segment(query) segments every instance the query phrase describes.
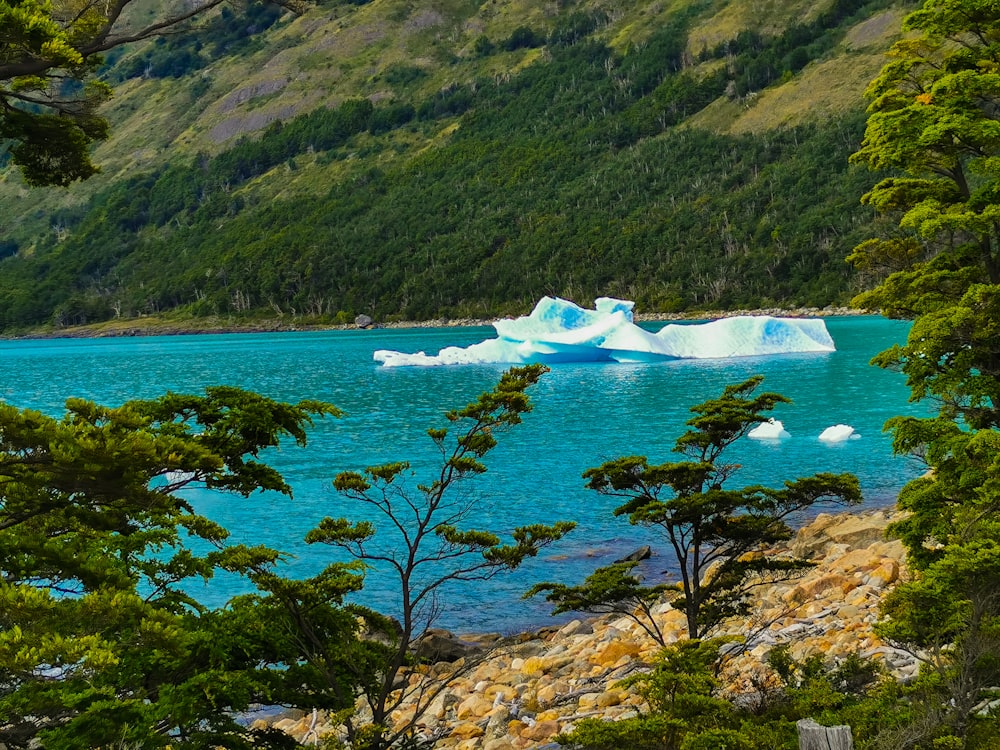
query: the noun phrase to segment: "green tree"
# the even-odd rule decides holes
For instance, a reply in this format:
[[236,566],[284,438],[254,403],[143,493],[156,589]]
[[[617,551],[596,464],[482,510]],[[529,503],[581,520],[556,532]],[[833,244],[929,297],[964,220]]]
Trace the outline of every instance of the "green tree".
[[[758,424],[768,420],[764,414],[788,399],[772,392],[753,394],[764,378],[758,375],[740,384],[727,386],[721,396],[690,408],[697,415],[687,422],[691,428],[678,439],[673,450],[688,457],[685,461],[651,465],[644,455],[614,459],[584,473],[588,487],[602,494],[628,499],[614,511],[616,515],[627,515],[630,523],[656,529],[665,539],[677,562],[680,580],[674,588],[680,593],[671,603],[686,615],[688,637],[702,638],[726,618],[747,612],[750,592],[759,585],[796,576],[811,564],[801,558],[768,556],[765,550],[790,538],[792,531],[784,519],[821,501],[850,505],[862,501],[857,478],[852,475],[823,473],[785,483],[781,490],[752,485],[734,490],[725,487],[740,466],[724,462],[725,451]],[[592,585],[588,609],[647,598],[655,589],[634,585],[609,587],[601,597]],[[549,590],[549,601],[588,604],[578,590],[545,583],[534,591]]]
[[581,720],[574,730],[557,738],[560,744],[588,750],[617,750],[625,747],[635,750],[750,750],[753,746],[748,736],[739,731],[737,713],[732,704],[716,695],[720,684],[716,676],[720,656],[719,649],[726,641],[716,639],[707,641],[685,640],[663,649],[650,672],[629,678],[619,683],[625,687],[634,687],[647,701],[649,708],[647,715],[615,721],[588,718]]
[[[219,6],[225,0],[210,0],[162,10],[149,20],[141,16],[132,0],[101,4],[76,0],[3,0],[0,4],[0,142],[9,141],[11,156],[30,185],[67,185],[77,179],[85,179],[97,171],[88,154],[89,145],[108,136],[108,123],[96,110],[111,95],[111,89],[93,76],[103,61],[102,54],[119,46],[178,30],[193,19]],[[280,3],[295,8],[295,0]]]
[[184,585],[223,570],[238,573],[273,566],[280,554],[264,547],[226,546],[226,530],[196,512],[180,491],[192,483],[245,496],[260,489],[291,493],[281,474],[259,459],[260,452],[289,438],[302,445],[313,417],[338,413],[332,406],[315,400],[286,405],[237,388],[208,388],[204,397],[170,394],[152,401],[132,401],[113,409],[73,398],[60,419],[0,403],[0,742],[11,748],[111,747],[120,743],[152,748],[283,747],[288,741],[277,733],[251,731],[237,723],[232,713],[284,691],[288,671],[250,643],[250,637],[231,625],[233,615],[207,611]]
[[881,353],[874,363],[905,374],[914,401],[931,401],[937,412],[925,418],[899,417],[887,422],[897,452],[921,457],[929,471],[903,488],[897,504],[909,514],[891,529],[904,541],[914,578],[889,594],[883,605],[882,636],[920,657],[925,666],[908,699],[910,721],[886,730],[876,741],[877,748],[995,747],[999,727],[977,709],[999,677],[996,658],[1000,607],[995,592],[1000,533],[995,520],[1000,498],[996,457],[1000,438],[1000,338],[997,328],[1000,281],[1000,73],[1000,9],[977,0],[932,0],[906,18],[904,28],[913,33],[893,47],[892,60],[868,89],[872,99],[865,139],[855,161],[896,173],[880,181],[864,198],[881,213],[900,222],[894,236],[869,240],[854,250],[851,260],[863,268],[876,269],[878,285],[857,300],[895,316],[915,319],[906,343]]
[[[442,456],[441,470],[427,482],[411,487],[409,463],[400,462],[371,467],[362,472],[342,472],[333,483],[338,492],[386,523],[386,530],[378,534],[375,522],[327,518],[305,537],[307,542],[337,546],[364,564],[389,571],[397,580],[400,602],[394,629],[386,620],[373,621],[375,633],[387,647],[375,680],[364,679],[372,671],[364,664],[357,679],[368,710],[359,717],[344,718],[349,739],[355,747],[373,750],[389,748],[412,732],[414,725],[456,671],[444,674],[410,670],[419,655],[418,646],[440,612],[438,597],[444,586],[456,583],[485,581],[515,568],[572,529],[573,523],[519,526],[511,530],[512,542],[505,545],[494,532],[464,527],[476,516],[477,504],[459,491],[461,484],[487,470],[481,459],[497,445],[496,436],[521,422],[522,415],[531,409],[526,391],[547,369],[537,364],[505,371],[496,387],[463,408],[445,414],[448,421],[462,430],[453,438],[447,429],[432,429],[427,432]],[[392,712],[407,703],[410,718],[393,723]]]
[[671,584],[643,586],[641,580],[631,573],[638,562],[622,562],[599,568],[586,578],[582,585],[576,587],[555,583],[539,583],[523,595],[528,598],[547,591],[546,599],[557,604],[552,615],[575,611],[599,614],[619,614],[633,620],[661,646],[666,646],[666,639],[652,611],[667,592],[676,592],[676,586]]
[[902,264],[903,268],[862,299],[891,313],[909,315],[929,313],[939,306],[956,302],[972,283],[1000,283],[1000,181],[1000,73],[1000,39],[997,8],[979,0],[931,0],[905,18],[904,31],[914,32],[891,48],[891,61],[870,85],[867,94],[872,99],[864,141],[853,159],[874,169],[905,173],[883,179],[862,199],[880,212],[898,216],[903,237],[869,240],[854,251],[853,260],[862,265]]

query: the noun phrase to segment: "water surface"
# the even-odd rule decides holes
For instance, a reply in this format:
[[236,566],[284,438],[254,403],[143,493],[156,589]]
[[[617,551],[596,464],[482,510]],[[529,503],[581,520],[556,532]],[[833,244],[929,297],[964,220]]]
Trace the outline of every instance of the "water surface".
[[[478,502],[475,525],[500,532],[518,524],[577,520],[578,530],[512,576],[449,591],[441,623],[452,628],[513,630],[545,619],[544,602],[520,602],[520,593],[538,580],[580,581],[594,568],[647,543],[666,554],[656,539],[612,516],[616,501],[583,489],[582,472],[618,455],[642,454],[657,462],[677,459],[670,450],[683,429],[691,405],[720,394],[722,387],[758,373],[765,375],[764,387],[794,400],[774,411],[792,437],[779,442],[742,441],[734,447],[733,461],[742,465],[737,484],[775,483],[820,471],[852,471],[860,477],[867,507],[890,505],[902,484],[923,469],[910,459],[892,457],[889,438],[880,431],[887,417],[913,410],[901,377],[869,366],[873,354],[905,338],[908,324],[873,317],[829,318],[827,325],[838,351],[726,360],[673,361],[654,364],[566,364],[555,366],[531,393],[536,407],[486,459],[490,471],[466,490]],[[282,470],[295,492],[294,499],[264,494],[245,499],[197,491],[191,494],[198,509],[230,528],[234,541],[269,544],[293,554],[288,568],[296,575],[315,572],[335,554],[330,548],[304,546],[302,536],[325,515],[359,517],[360,511],[333,492],[331,480],[340,471],[394,460],[410,460],[421,479],[438,464],[426,428],[445,426],[444,411],[464,405],[495,384],[504,367],[491,365],[382,369],[371,360],[374,349],[435,352],[443,346],[466,346],[492,336],[491,328],[478,327],[0,342],[0,395],[12,404],[58,414],[66,397],[84,397],[113,406],[131,398],[152,398],[167,391],[200,392],[206,385],[225,384],[249,388],[279,400],[320,399],[335,403],[346,416],[317,422],[306,450],[290,445],[266,457]],[[394,599],[391,583],[378,571],[371,572],[362,598],[377,609],[392,611]],[[823,428],[840,423],[852,424],[861,438],[829,446],[816,440]],[[241,590],[238,580],[213,581],[200,595],[217,605]],[[657,557],[646,570],[657,572],[669,567],[667,557]]]

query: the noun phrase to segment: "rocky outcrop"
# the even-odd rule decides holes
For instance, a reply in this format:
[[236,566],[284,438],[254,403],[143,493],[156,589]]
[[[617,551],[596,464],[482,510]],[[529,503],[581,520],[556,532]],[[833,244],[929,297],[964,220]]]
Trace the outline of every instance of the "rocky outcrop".
[[[643,706],[643,698],[616,685],[624,676],[647,668],[660,648],[635,622],[622,616],[577,620],[505,643],[451,681],[418,723],[420,733],[441,738],[436,747],[470,750],[515,750],[544,747],[585,717],[619,719],[635,715]],[[789,644],[792,657],[799,659],[816,652],[835,660],[853,653],[880,661],[901,680],[913,676],[918,668],[912,657],[883,643],[873,632],[881,596],[905,575],[905,555],[900,541],[886,541],[882,534],[892,517],[884,511],[857,515],[821,515],[799,532],[787,548],[769,552],[776,555],[801,554],[817,565],[797,580],[761,587],[752,619],[729,623],[722,634],[740,635],[744,645],[730,654],[723,678],[730,695],[749,701],[767,679],[766,656],[776,644]],[[275,725],[301,739],[337,730],[312,715],[284,719]],[[684,638],[684,616],[664,601],[654,613],[669,642]],[[441,673],[429,667],[410,674],[411,682]],[[405,705],[394,717],[400,723],[409,719]]]

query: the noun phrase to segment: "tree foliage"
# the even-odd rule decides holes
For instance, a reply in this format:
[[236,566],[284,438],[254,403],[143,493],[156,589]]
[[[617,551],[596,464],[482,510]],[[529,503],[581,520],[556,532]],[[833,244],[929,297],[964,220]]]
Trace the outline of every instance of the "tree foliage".
[[1000,77],[1000,12],[979,0],[931,0],[904,21],[911,34],[892,49],[892,59],[868,89],[872,99],[865,139],[855,159],[872,167],[896,172],[876,185],[864,199],[899,225],[889,237],[872,239],[856,248],[851,260],[865,268],[877,270],[878,285],[860,298],[896,316],[915,319],[906,344],[881,352],[874,363],[904,373],[914,401],[929,401],[937,412],[925,417],[898,417],[888,422],[897,452],[916,455],[930,470],[903,488],[897,505],[908,514],[891,529],[904,541],[915,577],[890,593],[883,603],[882,636],[915,654],[925,665],[911,692],[907,722],[887,728],[876,741],[877,748],[992,747],[999,730],[994,718],[980,710],[1000,676],[997,662],[1000,604],[995,593],[1000,531],[995,521],[999,497],[996,459],[1000,425],[1000,342],[996,330],[998,290],[1000,286],[1000,198],[997,168],[1000,144]]
[[132,401],[114,409],[71,398],[61,419],[0,404],[0,740],[8,747],[106,747],[121,743],[151,747],[284,747],[288,741],[278,733],[252,732],[236,723],[233,712],[278,696],[289,675],[253,645],[255,630],[234,627],[235,613],[209,612],[190,594],[187,584],[222,570],[239,573],[274,565],[280,553],[263,547],[227,546],[225,529],[195,512],[181,490],[194,483],[247,496],[260,488],[291,492],[279,473],[259,459],[260,452],[288,438],[302,444],[313,417],[338,413],[330,404],[312,401],[286,405],[236,388],[209,388],[203,397],[172,394],[150,401]]
[[[641,308],[655,311],[834,304],[845,302],[852,279],[842,256],[867,236],[872,212],[856,204],[869,178],[846,164],[863,128],[860,111],[823,123],[751,135],[727,136],[676,126],[735,88],[755,92],[815,59],[842,39],[854,12],[869,12],[885,0],[845,1],[779,37],[748,34],[703,54],[703,66],[691,66],[686,38],[707,8],[700,2],[675,12],[642,43],[620,51],[602,41],[606,20],[573,7],[557,14],[550,34],[534,29],[546,49],[532,64],[509,76],[467,77],[428,93],[419,66],[391,65],[377,77],[394,95],[375,103],[352,99],[272,125],[255,137],[236,140],[218,154],[180,155],[150,172],[127,175],[83,205],[51,217],[52,234],[30,238],[36,253],[6,260],[0,282],[0,326],[70,325],[173,311],[201,315],[263,313],[347,320],[362,312],[377,318],[479,317],[524,311],[543,295],[554,294],[579,301],[608,294],[636,300]],[[227,33],[220,14],[218,34],[179,35],[149,50],[149,71],[194,65]],[[270,186],[287,182],[286,171],[298,172],[292,186],[324,184],[304,195],[269,195]],[[167,54],[184,39],[201,40],[201,48],[189,56]],[[109,72],[110,77],[134,73],[130,56]]]
[[870,305],[900,316],[922,315],[959,301],[972,283],[1000,283],[997,164],[1000,157],[1000,78],[997,73],[1000,56],[996,9],[984,2],[960,0],[932,0],[906,18],[904,28],[913,33],[892,47],[891,61],[867,89],[871,102],[864,141],[853,159],[874,169],[898,171],[877,184],[863,199],[881,212],[899,217],[900,230],[920,244],[898,238],[871,240],[856,249],[852,260],[864,266],[878,265],[890,257],[903,266],[884,283],[862,297]]

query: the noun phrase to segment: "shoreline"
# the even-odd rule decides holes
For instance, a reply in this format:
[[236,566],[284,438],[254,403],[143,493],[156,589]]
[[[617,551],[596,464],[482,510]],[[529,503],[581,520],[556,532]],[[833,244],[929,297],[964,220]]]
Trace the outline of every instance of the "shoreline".
[[[281,318],[246,321],[230,318],[209,317],[181,322],[174,322],[152,318],[117,320],[55,329],[41,328],[15,333],[0,333],[0,340],[14,341],[33,340],[117,338],[163,336],[281,333],[383,329],[406,329],[460,327],[491,327],[498,318],[481,319],[467,318],[440,318],[421,321],[376,321],[369,325],[311,322],[307,319],[286,321]],[[744,316],[765,316],[795,318],[817,318],[878,315],[873,311],[835,306],[821,308],[763,308],[750,310],[704,311],[677,313],[634,313],[635,323],[701,321]]]

